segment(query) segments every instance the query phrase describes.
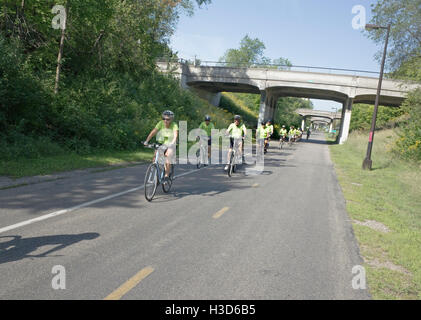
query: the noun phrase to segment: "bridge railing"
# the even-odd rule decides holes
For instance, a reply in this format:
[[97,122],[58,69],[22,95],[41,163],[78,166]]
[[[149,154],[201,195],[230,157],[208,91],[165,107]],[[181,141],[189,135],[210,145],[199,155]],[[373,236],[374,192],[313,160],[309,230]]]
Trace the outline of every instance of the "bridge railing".
[[194,60],[176,59],[168,59],[162,58],[157,60],[160,62],[179,63],[200,67],[198,66],[207,67],[215,67],[248,68],[270,69],[277,70],[295,71],[308,72],[319,72],[323,73],[348,75],[361,76],[378,77],[380,72],[370,71],[349,69],[337,68],[319,67],[311,66],[291,65],[273,64],[253,64],[237,63],[233,63],[210,61],[203,61],[198,59]]

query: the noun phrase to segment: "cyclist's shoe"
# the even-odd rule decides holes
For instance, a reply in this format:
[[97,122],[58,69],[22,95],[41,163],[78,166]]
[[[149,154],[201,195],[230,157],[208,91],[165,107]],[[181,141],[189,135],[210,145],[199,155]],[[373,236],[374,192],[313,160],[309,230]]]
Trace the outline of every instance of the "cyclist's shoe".
[[227,171],[229,167],[227,164],[224,168],[225,171]]

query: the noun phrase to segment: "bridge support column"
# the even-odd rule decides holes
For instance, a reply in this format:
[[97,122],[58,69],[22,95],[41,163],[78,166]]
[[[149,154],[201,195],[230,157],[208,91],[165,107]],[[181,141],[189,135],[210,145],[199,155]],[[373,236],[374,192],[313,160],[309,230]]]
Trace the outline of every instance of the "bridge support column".
[[339,144],[341,144],[345,143],[348,138],[350,126],[352,110],[353,100],[352,98],[348,98],[346,102],[343,104],[342,117],[341,128],[339,136]]
[[332,132],[333,128],[333,119],[330,123],[329,133],[330,132]]
[[305,128],[305,123],[306,117],[303,117],[302,120],[301,128],[303,132]]
[[272,95],[268,94],[267,94],[265,110],[263,118],[264,121],[272,120],[272,123],[274,120],[275,113],[276,109],[276,106],[278,98]]
[[258,122],[257,127],[259,127],[260,123],[264,120],[266,112],[267,97],[266,90],[261,90],[260,104]]

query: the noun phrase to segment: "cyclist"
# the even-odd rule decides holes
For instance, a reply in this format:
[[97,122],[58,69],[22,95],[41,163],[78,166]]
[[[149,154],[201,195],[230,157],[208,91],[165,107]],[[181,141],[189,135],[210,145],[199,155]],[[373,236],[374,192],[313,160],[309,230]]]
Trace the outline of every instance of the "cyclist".
[[295,137],[296,131],[294,127],[295,126],[290,126],[290,129],[288,133],[290,143],[295,142]]
[[307,135],[306,139],[308,140],[310,138],[311,132],[310,127],[307,127],[307,133],[306,131]]
[[143,145],[148,145],[149,141],[157,134],[157,142],[163,145],[165,151],[164,154],[166,159],[165,164],[165,180],[168,180],[171,168],[171,164],[173,161],[176,154],[176,143],[178,136],[178,125],[173,121],[174,117],[174,112],[167,110],[162,113],[162,120],[158,122],[154,129],[150,133]]
[[272,125],[272,121],[269,119],[266,124],[267,134],[266,140],[265,143],[265,150],[267,153],[268,146],[269,148],[269,143],[270,139],[274,132],[274,126]]
[[300,141],[302,136],[302,132],[301,128],[297,128],[296,131],[296,135],[295,135],[296,137],[296,141]]
[[[205,121],[200,124],[199,129],[201,129],[205,131],[207,135],[208,151],[208,159],[210,159],[211,155],[211,130],[215,129],[215,127],[213,123],[211,121],[211,117],[208,115],[205,116]],[[206,164],[205,165],[206,167]]]
[[287,135],[288,133],[284,124],[280,130],[280,138],[281,136],[280,140],[285,142],[286,140]]
[[259,126],[256,133],[256,139],[258,143],[259,152],[260,154],[263,149],[265,140],[267,133],[266,122],[264,121],[262,121]]
[[242,139],[244,135],[246,135],[247,130],[244,124],[241,124],[241,116],[239,115],[235,115],[233,124],[232,122],[225,133],[230,136],[230,148],[228,152],[227,162],[228,160],[228,162],[224,169],[225,171],[228,170],[231,153],[234,147],[234,140],[241,139],[238,147],[239,157],[243,156],[242,155],[242,144],[243,146]]

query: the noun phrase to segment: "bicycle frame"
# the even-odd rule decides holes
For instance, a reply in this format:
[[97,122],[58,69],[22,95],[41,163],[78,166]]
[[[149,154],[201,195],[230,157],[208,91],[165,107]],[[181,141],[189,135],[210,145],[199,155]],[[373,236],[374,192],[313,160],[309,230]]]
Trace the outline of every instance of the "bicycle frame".
[[163,145],[158,144],[154,144],[149,147],[155,149],[155,154],[152,163],[156,165],[157,171],[158,184],[162,184],[163,179],[165,174],[165,162],[166,164],[165,157],[165,151],[168,149],[163,148]]
[[200,136],[200,147],[198,150],[199,154],[197,154],[198,158],[197,160],[201,162],[202,164],[206,164],[207,161],[206,160],[208,157],[208,143],[209,137],[207,136]]

